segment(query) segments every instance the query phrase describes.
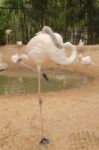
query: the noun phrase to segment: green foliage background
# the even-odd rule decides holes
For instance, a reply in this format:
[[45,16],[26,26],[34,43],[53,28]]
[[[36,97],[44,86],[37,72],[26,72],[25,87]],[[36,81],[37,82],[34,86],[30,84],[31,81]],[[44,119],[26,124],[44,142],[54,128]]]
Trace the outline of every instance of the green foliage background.
[[77,44],[80,38],[81,38],[88,44],[94,44],[99,43],[99,0],[48,0],[2,0],[0,3],[1,7],[0,8],[0,44],[4,44],[5,42],[5,29],[12,29],[11,39],[14,44],[17,40],[21,40],[25,43],[27,43],[31,37],[33,37],[37,31],[38,32],[45,25],[47,25],[51,27],[55,32],[58,32],[63,36],[64,40],[67,40]]

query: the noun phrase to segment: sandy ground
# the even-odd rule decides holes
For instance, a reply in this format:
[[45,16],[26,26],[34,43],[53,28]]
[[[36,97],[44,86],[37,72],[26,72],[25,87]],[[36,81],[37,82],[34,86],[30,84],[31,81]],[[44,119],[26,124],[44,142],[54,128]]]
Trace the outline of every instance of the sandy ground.
[[[43,112],[44,130],[45,136],[50,140],[50,144],[46,145],[39,145],[40,138],[41,134],[40,125],[40,120],[39,107],[37,99],[37,94],[25,94],[18,95],[0,96],[0,150],[99,150],[99,45],[94,46],[85,46],[84,51],[89,53],[92,57],[95,64],[94,66],[90,66],[87,72],[89,76],[93,77],[93,80],[82,85],[78,88],[67,90],[66,91],[43,93]],[[4,55],[4,60],[9,64],[8,71],[10,74],[13,70],[14,75],[19,72],[26,72],[27,70],[22,67],[21,68],[18,64],[15,68],[15,65],[11,64],[10,59],[11,55],[17,52],[16,46],[7,45],[7,46],[0,47],[0,51],[2,51]],[[73,65],[65,67],[56,65],[47,65],[49,69],[54,71],[59,69],[62,71],[69,71],[73,73],[76,72],[80,73],[84,73],[83,67],[76,61]]]

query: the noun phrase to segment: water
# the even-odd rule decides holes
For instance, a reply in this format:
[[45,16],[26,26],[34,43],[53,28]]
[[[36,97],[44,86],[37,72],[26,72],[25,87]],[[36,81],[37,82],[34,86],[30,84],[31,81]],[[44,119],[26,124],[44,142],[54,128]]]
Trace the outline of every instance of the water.
[[[10,77],[5,75],[1,75],[0,78],[0,94],[5,94],[5,95],[21,93],[36,93],[37,91],[37,78],[35,77]],[[78,76],[68,76],[57,75],[54,79],[52,78],[48,79],[51,81],[49,83],[42,78],[41,81],[42,92],[57,91],[69,89],[77,87],[81,85],[82,83],[82,78]]]

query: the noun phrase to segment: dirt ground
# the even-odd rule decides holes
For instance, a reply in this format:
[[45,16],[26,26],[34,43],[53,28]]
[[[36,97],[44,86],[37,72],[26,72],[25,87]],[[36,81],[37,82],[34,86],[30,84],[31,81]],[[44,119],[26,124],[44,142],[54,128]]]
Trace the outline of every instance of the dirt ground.
[[[83,84],[78,88],[71,89],[65,91],[44,93],[42,94],[43,98],[43,112],[44,130],[45,136],[50,140],[50,144],[46,145],[39,145],[40,138],[41,134],[40,125],[40,120],[39,107],[37,99],[37,94],[26,94],[10,95],[6,96],[4,95],[0,95],[0,150],[99,150],[99,44],[94,46],[85,46],[82,51],[87,52],[91,55],[95,65],[89,67],[87,71],[88,76],[94,77],[92,81]],[[16,53],[18,51],[15,45],[8,45],[0,47],[0,51],[4,54],[4,61],[9,64],[8,70],[8,74],[12,73],[15,75],[22,71],[28,73],[27,70],[19,65],[14,65],[10,62],[10,58],[12,54]],[[77,72],[80,73],[84,73],[84,69],[82,65],[75,61],[75,63],[69,66],[60,66],[52,64],[48,64],[46,68],[44,65],[44,69],[48,69],[54,71],[54,70],[69,71],[73,73]],[[79,54],[81,52],[78,50]]]

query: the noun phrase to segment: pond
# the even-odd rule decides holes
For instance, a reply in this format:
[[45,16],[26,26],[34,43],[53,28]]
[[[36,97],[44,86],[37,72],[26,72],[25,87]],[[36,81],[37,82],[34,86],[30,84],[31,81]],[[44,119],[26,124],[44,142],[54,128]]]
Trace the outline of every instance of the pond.
[[[36,76],[30,77],[22,77],[24,76],[13,77],[5,75],[0,75],[0,94],[10,95],[10,94],[27,93],[36,93],[37,91],[37,78]],[[42,92],[46,92],[55,91],[65,90],[73,88],[78,87],[83,83],[83,80],[81,76],[76,75],[76,76],[71,75],[65,76],[67,75],[54,75],[54,78],[50,77],[49,78],[50,81],[48,82],[42,78],[41,81]]]

